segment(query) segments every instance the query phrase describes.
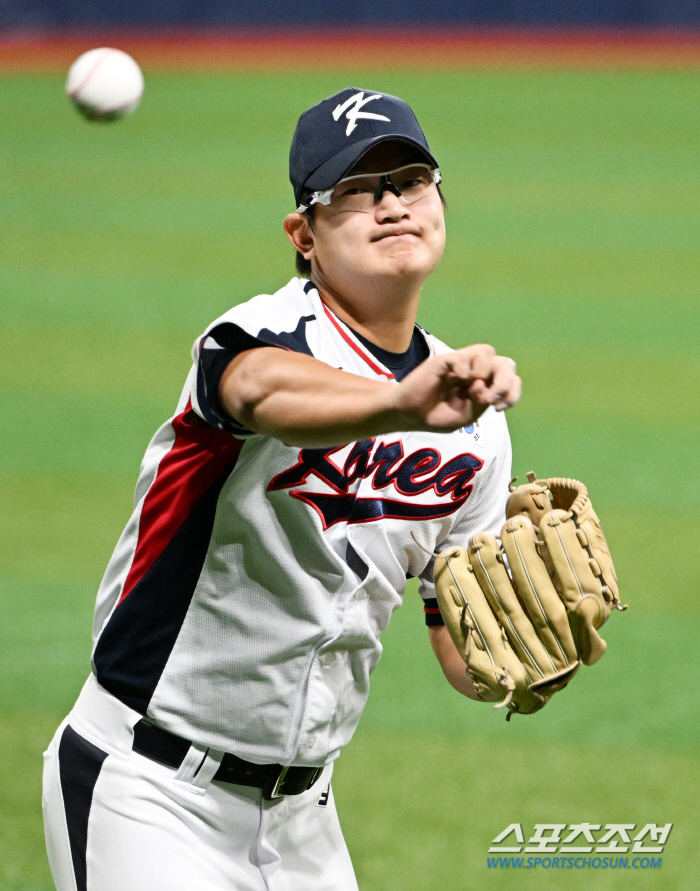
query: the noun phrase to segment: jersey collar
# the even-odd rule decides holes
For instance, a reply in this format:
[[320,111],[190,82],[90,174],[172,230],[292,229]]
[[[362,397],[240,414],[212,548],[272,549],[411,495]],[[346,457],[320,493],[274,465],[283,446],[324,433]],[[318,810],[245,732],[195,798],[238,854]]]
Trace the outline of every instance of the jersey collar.
[[350,328],[335,315],[323,301],[317,288],[313,282],[307,281],[303,288],[308,295],[313,289],[317,293],[325,314],[328,319],[341,337],[356,354],[360,356],[363,360],[374,373],[392,381],[396,380],[394,374],[374,358],[354,335]]

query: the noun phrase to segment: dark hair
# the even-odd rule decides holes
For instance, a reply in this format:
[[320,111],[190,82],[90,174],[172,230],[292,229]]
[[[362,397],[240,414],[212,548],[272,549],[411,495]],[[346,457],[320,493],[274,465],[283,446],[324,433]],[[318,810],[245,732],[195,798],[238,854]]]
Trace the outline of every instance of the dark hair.
[[[296,271],[300,277],[307,278],[310,276],[312,269],[311,261],[307,259],[297,250],[295,258]],[[304,213],[306,216],[311,230],[313,231],[314,213],[314,205],[311,205]],[[448,207],[439,183],[437,188],[444,210]]]

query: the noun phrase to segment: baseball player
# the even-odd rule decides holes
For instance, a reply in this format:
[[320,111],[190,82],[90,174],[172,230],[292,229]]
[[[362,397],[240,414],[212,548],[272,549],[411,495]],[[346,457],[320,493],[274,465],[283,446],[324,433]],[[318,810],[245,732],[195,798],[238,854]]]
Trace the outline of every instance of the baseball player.
[[49,858],[58,891],[351,891],[358,887],[337,819],[331,785],[332,764],[357,727],[368,694],[369,677],[381,654],[380,636],[403,597],[407,578],[419,577],[433,647],[449,681],[466,695],[476,698],[464,664],[441,621],[434,590],[432,553],[481,530],[497,532],[503,520],[512,460],[504,410],[519,399],[520,383],[511,360],[482,345],[452,350],[415,324],[421,286],[440,260],[446,238],[439,166],[410,107],[395,96],[349,87],[307,110],[299,120],[291,147],[290,172],[297,209],[283,221],[301,274],[274,294],[255,297],[220,316],[194,343],[192,368],[173,417],[158,430],[147,448],[136,487],[134,510],[105,573],[97,598],[91,675],[45,755],[44,810]]

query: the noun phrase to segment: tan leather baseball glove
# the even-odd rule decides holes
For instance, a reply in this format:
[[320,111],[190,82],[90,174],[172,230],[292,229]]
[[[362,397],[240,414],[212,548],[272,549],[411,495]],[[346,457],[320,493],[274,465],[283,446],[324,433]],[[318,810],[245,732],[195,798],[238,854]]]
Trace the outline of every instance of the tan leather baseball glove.
[[608,547],[585,486],[576,480],[557,478],[538,480],[529,472],[527,484],[511,489],[500,540],[484,532],[471,537],[466,548],[452,547],[441,553],[435,562],[435,581],[439,606],[450,635],[466,663],[468,673],[480,698],[512,713],[530,714],[542,708],[554,693],[566,686],[582,664],[592,665],[603,655],[607,645],[598,632],[613,608],[621,610],[616,575]]

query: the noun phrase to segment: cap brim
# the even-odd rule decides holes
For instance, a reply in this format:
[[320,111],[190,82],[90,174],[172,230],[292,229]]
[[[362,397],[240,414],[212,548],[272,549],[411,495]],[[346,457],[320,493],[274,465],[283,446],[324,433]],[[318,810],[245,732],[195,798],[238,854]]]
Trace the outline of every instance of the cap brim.
[[349,172],[352,168],[369,149],[382,142],[391,141],[403,142],[419,150],[424,157],[435,167],[439,166],[436,160],[424,146],[416,140],[401,134],[382,134],[352,144],[332,157],[313,172],[307,179],[302,188],[302,193],[308,191],[321,191],[332,187]]

